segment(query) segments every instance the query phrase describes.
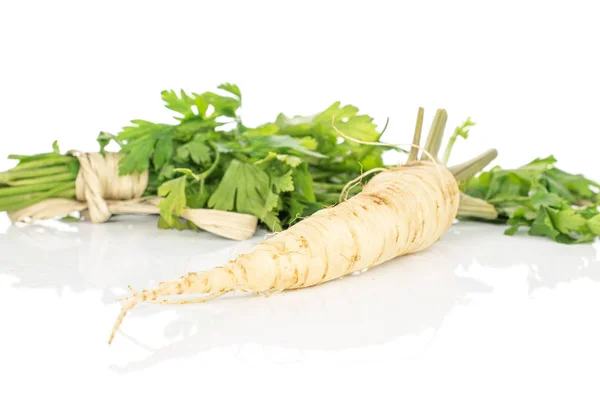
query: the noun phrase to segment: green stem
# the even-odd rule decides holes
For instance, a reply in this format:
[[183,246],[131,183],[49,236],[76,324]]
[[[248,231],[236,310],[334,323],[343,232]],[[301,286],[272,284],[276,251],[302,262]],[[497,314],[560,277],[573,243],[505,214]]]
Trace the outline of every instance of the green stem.
[[[0,188],[0,198],[10,196],[24,194],[40,192],[52,189],[63,183],[59,182],[50,182],[52,183],[41,184],[33,186],[20,186],[6,187]],[[73,187],[75,187],[75,181],[72,182]]]
[[471,217],[486,219],[490,219],[492,220],[498,218],[498,213],[493,205],[490,204],[483,200],[469,196],[463,193],[460,193],[460,200],[458,212],[458,216]]
[[251,157],[249,157],[237,152],[234,152],[230,154],[237,159],[244,162],[249,162],[250,158]]
[[316,200],[327,205],[336,204],[339,200],[339,194],[331,193],[315,193]]
[[487,200],[485,200],[491,204],[512,203],[521,203],[530,199],[530,197],[524,196],[505,196],[503,197],[499,196],[496,198]]
[[71,156],[56,156],[56,157],[41,159],[30,161],[22,162],[14,168],[20,170],[47,167],[57,165],[62,165],[70,163],[68,162],[72,162],[76,159]]
[[417,159],[419,148],[423,122],[424,110],[421,106],[418,110],[417,120],[412,144],[407,161],[409,162],[416,161]]
[[453,134],[449,139],[448,143],[444,152],[442,160],[443,164],[447,165],[451,152],[451,151],[457,139],[458,135]]
[[71,181],[75,181],[76,177],[73,173],[69,172],[48,176],[45,176],[37,178],[29,179],[24,179],[15,181],[8,184],[14,186],[34,186],[42,184],[64,182]]
[[491,149],[478,156],[466,162],[449,168],[450,171],[458,182],[464,181],[483,169],[492,161],[496,158],[498,154],[495,149]]
[[214,143],[210,142],[208,142],[215,152],[215,159],[214,161],[208,169],[199,175],[199,179],[203,181],[207,179],[214,170],[215,170],[219,163],[220,159],[220,152],[219,152],[217,147]]
[[[447,112],[443,109],[438,109],[435,115],[430,131],[426,140],[425,149],[431,156],[424,154],[421,155],[421,160],[430,161],[436,161],[443,137],[446,123],[447,121]],[[432,156],[435,160],[430,160]]]
[[333,176],[335,173],[327,171],[320,171],[316,172],[311,172],[310,174],[313,180],[325,179]]
[[38,203],[43,200],[50,198],[74,198],[76,192],[74,186],[73,188],[70,181],[67,184],[59,186],[52,190],[35,195],[16,196],[8,197],[0,199],[0,211],[15,211],[29,206]]
[[61,174],[69,171],[68,166],[57,166],[55,167],[48,167],[32,169],[27,169],[19,170],[15,168],[2,173],[0,173],[0,182],[10,184],[14,181],[26,178],[34,178],[47,176]]
[[345,184],[341,184],[322,182],[314,182],[313,180],[313,186],[318,189],[327,190],[325,191],[333,190],[338,191],[338,193],[347,185]]
[[40,153],[42,154],[32,155],[22,155],[12,154],[7,157],[8,159],[19,160],[32,160],[39,159],[52,158],[57,156],[57,154],[55,153]]
[[[330,191],[321,191],[321,188],[315,187],[315,196],[318,201],[328,204],[333,204],[338,203],[341,190],[332,192]],[[354,195],[360,193],[362,190],[362,186],[356,186],[349,190],[349,195]]]

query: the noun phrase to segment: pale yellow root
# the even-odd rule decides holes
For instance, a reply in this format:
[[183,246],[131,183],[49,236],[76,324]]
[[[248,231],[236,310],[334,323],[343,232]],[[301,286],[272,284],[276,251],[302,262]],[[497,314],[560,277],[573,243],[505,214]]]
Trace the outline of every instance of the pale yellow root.
[[[118,298],[114,301],[118,302],[121,302],[127,299],[130,296],[125,296],[123,297]],[[135,289],[133,289],[131,285],[127,285],[128,288],[132,293],[134,295],[138,293]]]
[[199,298],[187,299],[178,300],[176,299],[159,299],[151,301],[151,303],[162,304],[176,304],[180,305],[187,304],[194,304],[203,303],[207,301],[212,300],[221,296],[227,293],[232,290],[224,290],[219,292],[210,294]]
[[[386,170],[371,178],[361,193],[340,204],[319,211],[288,229],[260,243],[250,252],[242,255],[222,266],[204,272],[188,274],[172,281],[160,283],[155,289],[136,292],[126,299],[111,334],[109,343],[113,338],[127,312],[141,302],[154,301],[161,297],[182,294],[214,293],[195,302],[203,302],[229,291],[247,291],[255,293],[269,293],[290,289],[305,288],[374,266],[401,255],[417,252],[433,244],[451,225],[456,217],[459,203],[459,192],[457,183],[452,175],[445,167],[429,162],[413,162],[406,165]],[[191,302],[184,300],[176,304],[183,304]]]
[[132,295],[124,300],[123,306],[111,333],[109,340],[110,345],[119,327],[128,311],[137,305],[143,302],[151,302],[162,296],[167,296],[188,293],[219,293],[231,290],[236,286],[230,271],[222,267],[216,267],[209,271],[198,273],[190,273],[172,281],[162,282],[153,290],[146,290],[139,292],[133,291]]

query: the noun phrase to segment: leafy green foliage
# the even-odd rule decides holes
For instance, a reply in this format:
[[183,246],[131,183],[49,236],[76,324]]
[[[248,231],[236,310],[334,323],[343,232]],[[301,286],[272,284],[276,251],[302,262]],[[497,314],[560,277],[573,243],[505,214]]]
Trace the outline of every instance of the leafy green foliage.
[[274,121],[254,127],[244,126],[238,113],[243,98],[238,85],[224,83],[218,87],[222,93],[207,92],[200,94],[169,90],[161,93],[165,106],[176,113],[176,124],[160,124],[142,120],[135,120],[116,135],[103,132],[97,137],[102,152],[111,140],[117,142],[125,155],[120,162],[120,174],[129,174],[149,170],[149,182],[145,195],[158,195],[165,198],[159,205],[161,212],[159,228],[198,229],[188,222],[182,221],[181,214],[185,208],[209,208],[246,213],[257,216],[267,229],[278,231],[326,206],[334,204],[341,190],[341,184],[355,177],[360,171],[383,165],[381,148],[360,145],[342,140],[332,127],[332,121],[349,136],[366,141],[377,141],[380,135],[371,117],[359,114],[357,107],[336,102],[324,111],[313,116],[287,118],[282,114]]
[[224,83],[217,87],[232,94],[236,97],[241,101],[241,92],[238,86],[234,84],[229,83]]
[[342,140],[333,127],[332,123],[347,136],[363,141],[374,142],[378,141],[381,135],[371,117],[367,115],[360,115],[358,108],[350,105],[342,106],[340,102],[335,102],[323,112],[311,117],[300,116],[290,117],[280,114],[275,122],[279,129],[279,133],[301,139],[304,146],[326,156],[325,158],[309,160],[310,170],[319,174],[328,173],[337,177],[332,181],[341,182],[347,182],[362,171],[383,166],[382,154],[385,149],[381,147],[360,145],[350,141]]
[[227,211],[235,210],[242,213],[246,213],[255,215],[268,225],[273,222],[275,230],[281,230],[281,225],[279,219],[271,212],[277,207],[277,196],[271,191],[270,179],[269,175],[258,167],[253,164],[236,160],[232,160],[227,169],[219,185],[216,190],[209,199],[208,206],[215,209]]
[[159,204],[161,215],[165,222],[170,225],[174,223],[174,216],[178,216],[182,214],[186,204],[185,197],[186,180],[185,176],[183,176],[164,182],[158,189],[158,195],[165,197]]
[[595,237],[600,235],[600,215],[597,208],[600,198],[598,194],[599,184],[579,175],[570,174],[555,167],[556,159],[552,156],[539,158],[517,169],[507,170],[496,167],[462,183],[461,188],[466,194],[483,199],[495,206],[499,213],[499,219],[507,222],[510,227],[504,232],[508,235],[515,235],[521,227],[525,227],[530,235],[548,237],[560,243],[577,243],[593,241]]

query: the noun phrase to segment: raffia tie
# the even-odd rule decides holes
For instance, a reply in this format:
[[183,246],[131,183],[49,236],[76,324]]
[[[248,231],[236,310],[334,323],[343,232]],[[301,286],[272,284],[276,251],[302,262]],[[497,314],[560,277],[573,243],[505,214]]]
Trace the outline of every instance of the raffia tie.
[[[142,197],[148,183],[148,173],[118,176],[118,164],[122,155],[117,153],[106,153],[104,157],[101,153],[72,153],[79,158],[80,168],[76,180],[76,200],[54,198],[45,200],[20,210],[8,213],[12,222],[27,222],[58,217],[79,211],[83,217],[95,223],[106,222],[113,214],[161,214],[158,205],[162,198],[157,196]],[[257,227],[258,219],[254,216],[240,213],[206,209],[195,209],[185,208],[182,217],[192,222],[200,228],[220,236],[237,240],[244,240],[253,236]]]

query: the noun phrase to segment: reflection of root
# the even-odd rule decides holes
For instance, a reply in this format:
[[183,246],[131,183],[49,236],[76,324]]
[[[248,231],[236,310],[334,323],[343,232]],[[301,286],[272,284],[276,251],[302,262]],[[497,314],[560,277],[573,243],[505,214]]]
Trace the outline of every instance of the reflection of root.
[[222,291],[210,294],[206,296],[198,298],[188,299],[176,300],[178,299],[166,299],[154,300],[150,301],[151,303],[162,304],[193,304],[202,303],[219,297],[229,292],[231,290],[222,290]]

